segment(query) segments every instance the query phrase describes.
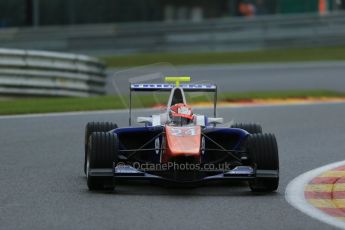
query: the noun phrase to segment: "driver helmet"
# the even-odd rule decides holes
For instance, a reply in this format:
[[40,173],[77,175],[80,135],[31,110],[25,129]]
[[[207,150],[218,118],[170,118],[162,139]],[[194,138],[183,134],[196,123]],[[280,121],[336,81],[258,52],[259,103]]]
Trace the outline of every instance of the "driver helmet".
[[191,107],[188,105],[183,103],[179,103],[170,107],[169,114],[169,116],[172,122],[176,125],[185,125],[189,124],[193,122],[193,113]]

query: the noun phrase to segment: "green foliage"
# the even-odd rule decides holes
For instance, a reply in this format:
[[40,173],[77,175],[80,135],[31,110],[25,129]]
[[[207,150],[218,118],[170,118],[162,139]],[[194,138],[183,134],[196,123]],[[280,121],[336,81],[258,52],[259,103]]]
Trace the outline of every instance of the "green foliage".
[[343,60],[345,60],[345,46],[340,46],[338,47],[322,47],[314,48],[274,49],[261,51],[239,52],[220,52],[198,53],[154,53],[119,56],[113,56],[103,57],[103,59],[109,67],[125,67],[146,65],[156,63],[167,62],[176,65],[208,64],[223,64],[242,63],[289,62],[312,61]]

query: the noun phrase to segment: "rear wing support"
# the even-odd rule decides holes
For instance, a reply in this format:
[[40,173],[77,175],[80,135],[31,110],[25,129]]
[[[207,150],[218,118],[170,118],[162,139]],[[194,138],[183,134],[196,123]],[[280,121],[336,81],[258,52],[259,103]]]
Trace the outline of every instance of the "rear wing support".
[[[160,91],[165,92],[169,92],[177,86],[174,84],[162,83],[164,84],[156,84],[158,83],[153,84],[147,83],[148,84],[136,83],[131,83],[130,85],[129,106],[129,126],[133,125],[132,124],[132,93],[133,91],[142,92],[155,92]],[[216,117],[217,103],[217,86],[214,84],[179,84],[179,88],[183,89],[184,92],[209,92],[214,93],[214,117]]]

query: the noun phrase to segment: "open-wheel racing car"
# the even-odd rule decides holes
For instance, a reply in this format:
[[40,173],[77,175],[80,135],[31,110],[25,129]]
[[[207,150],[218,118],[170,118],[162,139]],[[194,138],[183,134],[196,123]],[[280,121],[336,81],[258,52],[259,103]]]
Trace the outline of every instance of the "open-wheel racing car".
[[[84,171],[86,175],[88,188],[94,190],[113,189],[118,182],[132,180],[143,180],[172,183],[179,185],[198,185],[204,182],[218,180],[218,181],[239,180],[248,181],[250,189],[255,192],[269,192],[277,190],[279,181],[279,164],[277,143],[274,135],[263,133],[261,126],[254,124],[233,124],[229,127],[217,127],[223,122],[223,118],[216,118],[217,86],[212,84],[180,84],[180,81],[188,81],[190,77],[167,77],[166,81],[177,81],[173,83],[149,84],[130,84],[129,127],[119,128],[115,123],[105,122],[91,122],[87,124],[85,132],[85,156]],[[136,122],[145,124],[139,127],[132,127],[131,122],[132,112],[131,99],[132,91],[171,91],[166,110],[159,114],[155,114],[149,117],[138,117]],[[192,108],[187,104],[184,92],[209,92],[214,93],[214,117],[210,117],[193,113]]]

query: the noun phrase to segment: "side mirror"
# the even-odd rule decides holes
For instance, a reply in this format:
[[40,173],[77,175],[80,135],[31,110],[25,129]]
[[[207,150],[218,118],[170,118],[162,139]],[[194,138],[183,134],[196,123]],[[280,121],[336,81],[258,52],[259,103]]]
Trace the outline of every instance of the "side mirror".
[[137,123],[144,123],[146,127],[148,124],[149,126],[149,124],[153,126],[157,126],[161,125],[161,116],[159,115],[152,115],[152,117],[137,117]]
[[137,117],[137,123],[144,123],[145,124],[152,123],[152,119],[153,121],[152,117]]

